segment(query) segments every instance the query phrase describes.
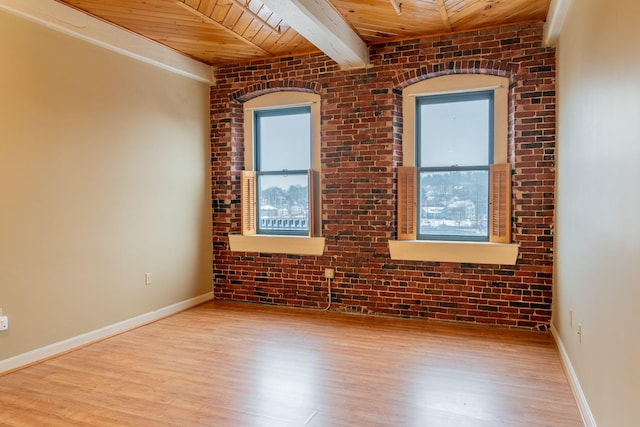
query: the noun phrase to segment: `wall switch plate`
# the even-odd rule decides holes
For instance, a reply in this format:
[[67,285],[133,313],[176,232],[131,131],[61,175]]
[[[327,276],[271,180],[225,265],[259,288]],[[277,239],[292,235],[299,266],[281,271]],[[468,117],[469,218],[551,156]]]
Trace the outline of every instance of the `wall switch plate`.
[[145,285],[151,285],[152,281],[152,277],[151,273],[145,273],[144,279],[145,281]]
[[7,316],[0,316],[0,331],[8,330],[9,327],[8,318]]
[[573,326],[573,309],[570,308],[569,311],[569,327],[572,328]]

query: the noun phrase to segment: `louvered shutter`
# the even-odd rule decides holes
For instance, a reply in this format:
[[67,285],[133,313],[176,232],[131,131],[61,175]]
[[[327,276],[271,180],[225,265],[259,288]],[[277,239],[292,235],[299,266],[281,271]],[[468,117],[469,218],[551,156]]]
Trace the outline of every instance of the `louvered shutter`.
[[249,235],[256,234],[257,230],[256,217],[256,175],[255,171],[241,171],[241,211],[242,235]]
[[398,225],[397,236],[398,240],[415,240],[417,233],[416,219],[417,213],[416,198],[417,194],[416,183],[416,167],[403,166],[398,168]]
[[308,203],[309,237],[321,236],[320,224],[321,224],[319,215],[321,215],[321,208],[317,205],[319,190],[319,181],[318,172],[312,169],[308,169]]
[[489,202],[490,242],[510,243],[511,235],[511,166],[508,164],[494,164],[490,166],[490,189]]

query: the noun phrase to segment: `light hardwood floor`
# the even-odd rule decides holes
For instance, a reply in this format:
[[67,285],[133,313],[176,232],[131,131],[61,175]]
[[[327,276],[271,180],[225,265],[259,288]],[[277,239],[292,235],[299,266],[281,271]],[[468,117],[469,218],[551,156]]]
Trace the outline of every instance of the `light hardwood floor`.
[[549,334],[366,316],[216,301],[211,302],[33,366],[0,377],[0,426],[302,426],[451,426],[455,427],[474,426],[582,426],[581,418]]

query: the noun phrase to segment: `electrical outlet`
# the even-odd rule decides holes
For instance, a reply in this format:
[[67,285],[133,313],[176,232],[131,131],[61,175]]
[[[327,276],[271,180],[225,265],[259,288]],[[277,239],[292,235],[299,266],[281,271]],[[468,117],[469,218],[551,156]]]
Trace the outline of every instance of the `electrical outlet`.
[[335,270],[332,268],[325,268],[324,273],[324,277],[327,279],[334,279],[335,275]]
[[8,330],[9,326],[8,317],[6,316],[0,316],[0,331]]
[[145,273],[144,279],[145,283],[145,285],[151,285],[152,283],[152,277],[151,273]]

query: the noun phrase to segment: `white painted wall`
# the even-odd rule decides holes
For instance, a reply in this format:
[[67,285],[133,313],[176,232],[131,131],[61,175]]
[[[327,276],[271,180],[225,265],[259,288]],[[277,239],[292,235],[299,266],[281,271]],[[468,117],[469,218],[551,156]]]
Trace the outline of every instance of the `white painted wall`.
[[[211,228],[208,84],[161,69],[0,11],[0,307],[10,320],[10,331],[0,332],[0,361],[208,293],[212,290],[211,269]],[[152,272],[153,285],[144,285],[144,273]]]
[[[559,128],[557,182],[556,258],[554,295],[554,325],[569,357],[597,425],[603,427],[636,427],[640,425],[640,103],[640,3],[635,0],[581,0],[573,2],[559,37],[558,118]],[[577,333],[579,323],[583,326],[582,344]],[[569,321],[569,309],[573,309],[573,326]]]

